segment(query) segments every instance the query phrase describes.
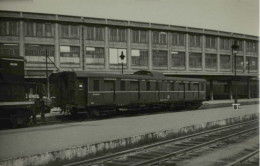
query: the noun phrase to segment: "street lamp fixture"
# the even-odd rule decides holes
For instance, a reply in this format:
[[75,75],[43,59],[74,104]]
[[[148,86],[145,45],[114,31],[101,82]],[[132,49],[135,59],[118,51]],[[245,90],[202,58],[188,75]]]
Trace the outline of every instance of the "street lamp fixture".
[[123,61],[125,57],[126,56],[122,53],[124,52],[122,51],[120,56],[119,57],[121,58],[122,62],[122,75],[123,73]]
[[236,56],[239,50],[239,45],[238,45],[236,40],[235,40],[231,47],[232,48],[232,52],[234,59],[234,72],[235,76],[234,77],[234,81],[235,95],[235,101],[234,99],[235,103],[236,105],[237,103],[237,94],[236,79],[237,81],[236,74],[236,67],[237,63],[236,59],[237,57]]

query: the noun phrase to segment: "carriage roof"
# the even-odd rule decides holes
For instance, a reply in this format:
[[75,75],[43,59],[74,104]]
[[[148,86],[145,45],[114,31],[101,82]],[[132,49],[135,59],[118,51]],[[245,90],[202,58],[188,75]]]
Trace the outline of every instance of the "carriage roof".
[[63,73],[75,73],[75,76],[79,78],[91,77],[94,78],[110,78],[127,79],[132,80],[130,79],[137,80],[160,80],[179,81],[184,81],[201,82],[205,82],[205,80],[203,79],[192,78],[176,77],[168,77],[164,76],[161,72],[154,71],[150,71],[140,70],[142,71],[138,71],[133,74],[126,74],[122,75],[122,74],[111,73],[107,73],[84,71],[65,72],[60,72]]

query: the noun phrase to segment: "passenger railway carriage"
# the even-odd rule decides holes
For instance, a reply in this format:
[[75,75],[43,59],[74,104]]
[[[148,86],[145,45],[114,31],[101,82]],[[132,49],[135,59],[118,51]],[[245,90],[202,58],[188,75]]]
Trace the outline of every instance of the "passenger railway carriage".
[[54,96],[56,96],[56,104],[64,110],[68,110],[72,113],[76,113],[78,111],[86,111],[92,115],[99,115],[105,113],[116,111],[144,107],[152,108],[156,106],[171,107],[178,105],[185,105],[191,108],[199,107],[206,96],[206,81],[202,79],[198,79],[174,77],[165,77],[162,73],[153,71],[138,71],[131,75],[114,74],[104,73],[97,73],[82,71],[78,71],[74,72],[65,72],[53,73],[50,77],[52,84],[54,84],[56,91]]

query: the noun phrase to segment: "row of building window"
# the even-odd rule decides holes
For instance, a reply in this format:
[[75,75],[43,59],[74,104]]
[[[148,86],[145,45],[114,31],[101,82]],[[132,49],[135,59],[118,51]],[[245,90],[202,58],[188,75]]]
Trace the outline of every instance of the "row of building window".
[[[54,23],[40,22],[28,22],[24,22],[24,31],[26,37],[54,37],[55,30]],[[88,26],[84,26],[84,35],[86,40],[103,41],[105,40],[105,28],[101,26],[86,25]],[[79,39],[80,35],[80,25],[59,24],[59,34],[60,38],[74,38]],[[18,36],[18,32],[19,28],[17,21],[0,21],[0,35],[3,36],[7,35],[12,36]],[[125,28],[110,27],[108,33],[109,31],[109,41],[116,42],[127,42],[127,29]],[[149,32],[146,30],[135,29],[131,29],[131,42],[136,43],[149,43]],[[155,44],[167,45],[168,41],[168,33],[163,31],[152,31],[152,43]],[[174,33],[170,33],[171,45],[176,46],[185,46],[186,41],[186,37],[185,33],[176,33],[172,32]],[[202,36],[198,34],[189,34],[189,46],[193,47],[202,48]],[[206,35],[205,40],[205,47],[211,49],[217,49],[217,37],[215,36]],[[220,50],[231,50],[231,38],[220,37]],[[257,52],[257,42],[248,40],[246,42],[246,52]],[[239,50],[243,52],[244,45],[242,40],[238,40]]]
[[[25,57],[32,57],[32,61],[38,61],[38,59],[33,57],[43,57],[47,55],[54,58],[54,46],[48,45],[35,45],[25,44]],[[86,55],[84,60],[87,65],[104,65],[105,61],[105,52],[103,47],[86,47]],[[62,58],[61,63],[79,63],[80,51],[80,47],[76,46],[60,46],[60,57]],[[148,66],[148,50],[131,49],[131,66]],[[152,65],[155,67],[168,67],[168,52],[163,50],[152,50]],[[246,70],[244,69],[257,70],[258,65],[256,57],[246,57],[246,64],[244,64],[243,56],[236,56],[236,65],[237,69]],[[109,65],[117,65],[122,63],[127,64],[127,57],[122,61],[119,57],[123,51],[123,54],[127,56],[126,49],[109,48]],[[181,68],[185,68],[185,52],[172,52],[171,55],[171,67]],[[0,44],[0,55],[8,55],[12,56],[19,55],[18,48],[18,44]],[[189,68],[201,69],[202,65],[202,53],[195,53],[191,52],[189,55]],[[205,53],[205,69],[217,69],[217,54],[209,54]],[[222,54],[220,56],[220,69],[231,69],[232,62],[231,56]]]

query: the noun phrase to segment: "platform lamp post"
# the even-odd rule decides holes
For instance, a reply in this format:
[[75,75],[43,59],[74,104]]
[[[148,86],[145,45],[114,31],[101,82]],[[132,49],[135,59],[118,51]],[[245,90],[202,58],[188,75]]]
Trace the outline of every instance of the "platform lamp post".
[[125,55],[124,55],[122,50],[120,57],[122,61],[122,75],[123,73],[123,61],[125,57]]
[[46,64],[46,85],[47,89],[46,87],[47,91],[47,97],[49,100],[50,96],[50,91],[49,82],[48,69],[48,61],[47,60],[48,56],[48,52],[46,49],[46,58],[45,56]]
[[236,67],[237,61],[236,60],[237,56],[236,56],[239,50],[239,45],[238,45],[236,40],[235,40],[231,47],[232,47],[232,52],[234,59],[234,81],[235,95],[235,99],[234,100],[236,105],[237,103],[237,91],[236,82],[237,78],[236,73]]

